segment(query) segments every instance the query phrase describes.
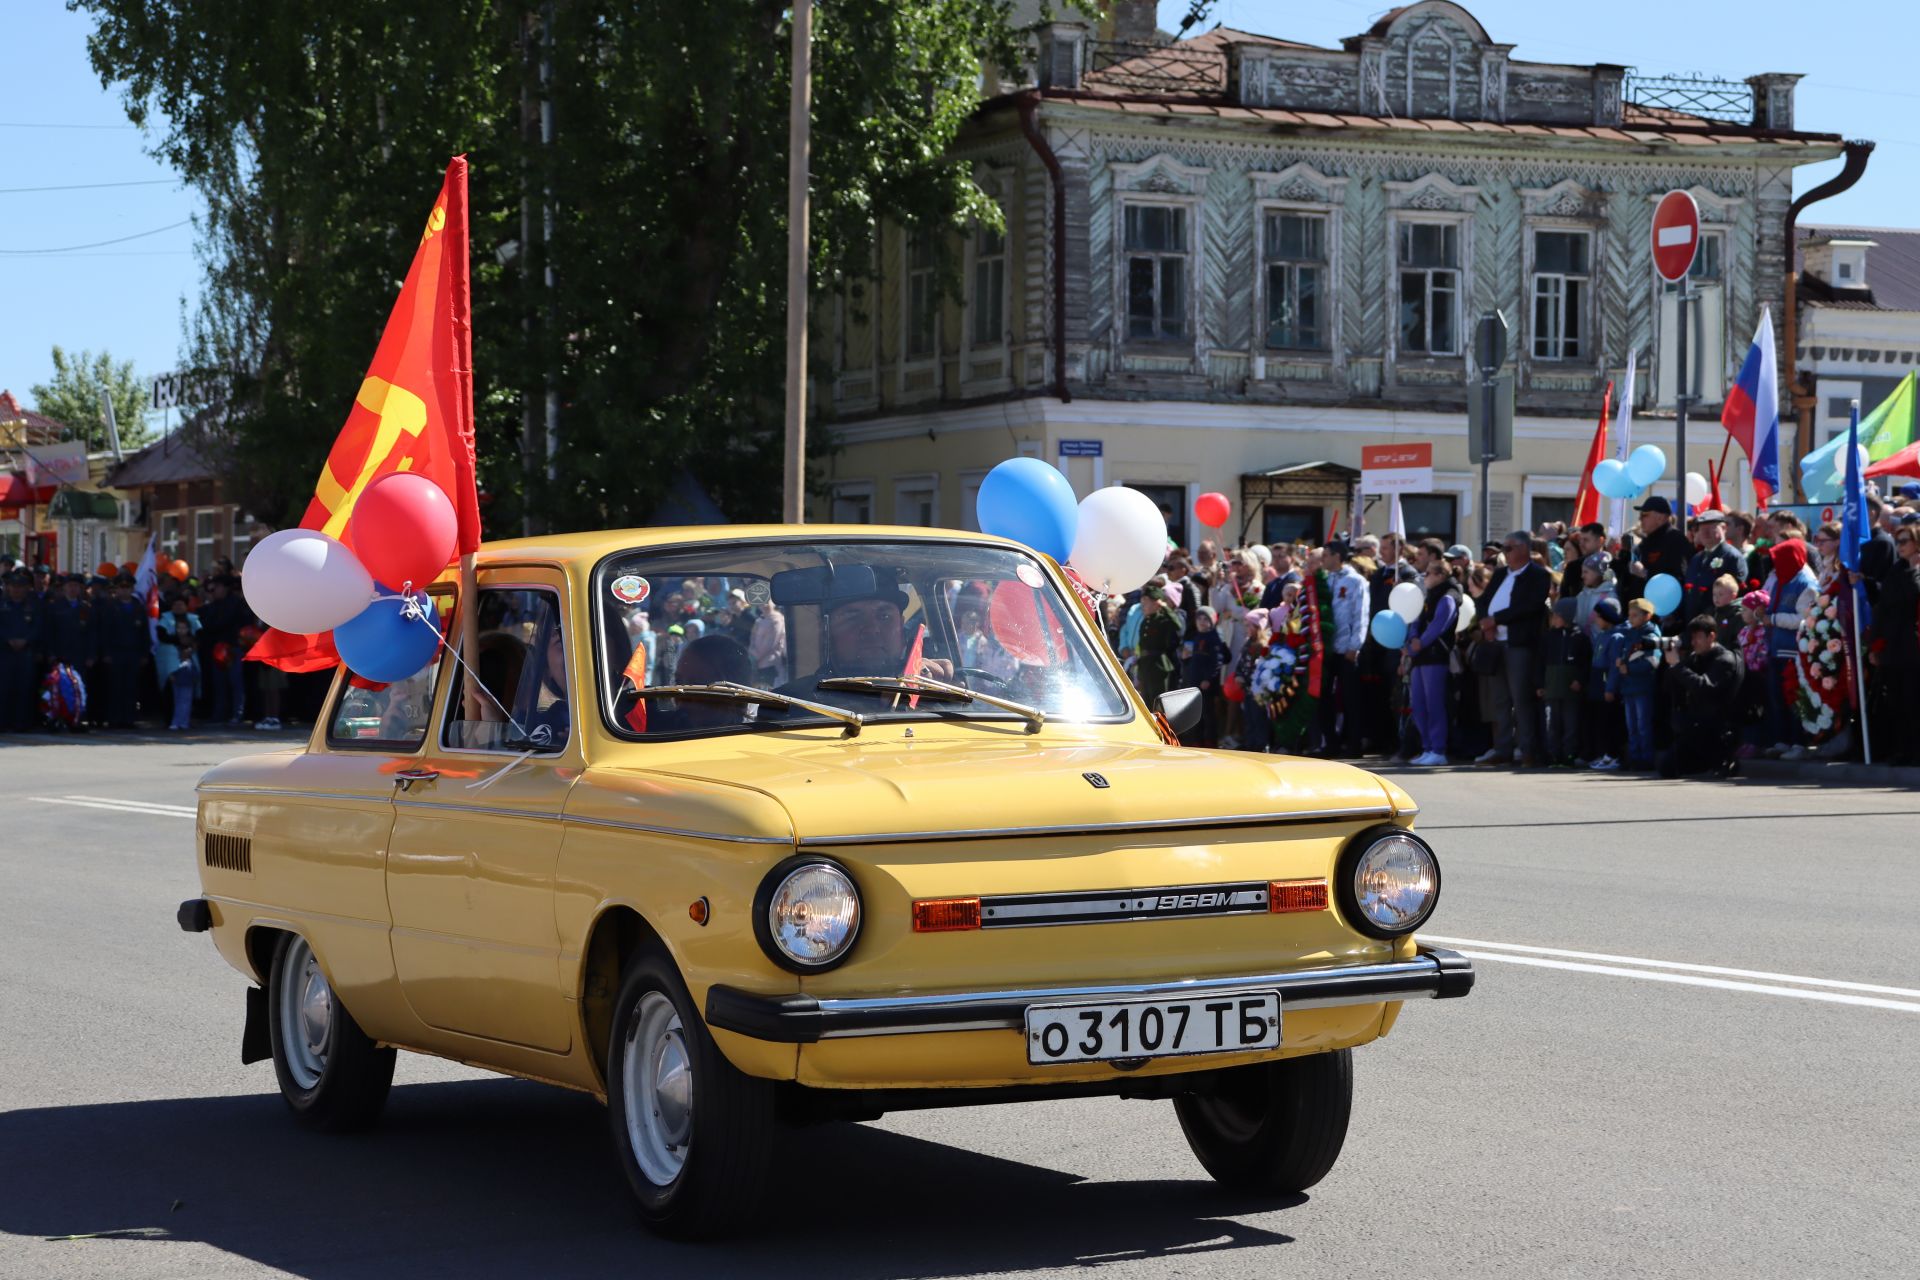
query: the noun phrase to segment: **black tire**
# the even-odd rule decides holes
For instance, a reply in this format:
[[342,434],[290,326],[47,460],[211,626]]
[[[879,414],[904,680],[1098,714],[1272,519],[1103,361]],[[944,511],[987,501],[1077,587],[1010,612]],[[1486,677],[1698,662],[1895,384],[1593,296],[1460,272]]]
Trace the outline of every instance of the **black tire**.
[[1351,1051],[1346,1049],[1227,1070],[1208,1089],[1175,1099],[1175,1110],[1194,1155],[1217,1182],[1236,1189],[1266,1193],[1301,1192],[1321,1181],[1338,1159],[1349,1125],[1352,1095]]
[[319,1069],[315,1073],[313,1047],[293,1043],[291,1038],[302,1033],[298,1009],[288,1010],[290,969],[305,966],[311,951],[304,939],[291,933],[282,935],[274,948],[268,983],[268,1025],[273,1065],[283,1098],[301,1125],[323,1132],[346,1132],[370,1127],[382,1111],[390,1089],[397,1056],[395,1049],[380,1047],[365,1034],[328,985],[323,988],[328,1011],[323,1040],[318,1049]]
[[[608,1109],[613,1140],[642,1219],[655,1233],[678,1239],[701,1239],[727,1233],[754,1215],[763,1197],[777,1132],[774,1082],[747,1076],[729,1063],[714,1042],[671,961],[656,952],[644,952],[629,963],[615,1007],[607,1054]],[[662,1049],[686,1070],[686,1101],[683,1117],[669,1117],[665,1127],[680,1138],[678,1170],[668,1175],[657,1162],[651,1173],[636,1144],[646,1142],[647,1118],[635,1116],[640,1133],[629,1123],[628,1045],[644,1053],[652,1019],[677,1016],[676,1043]],[[655,1127],[663,1124],[660,1109],[650,1109]],[[661,997],[672,1007],[669,1016],[657,1002]],[[642,1060],[635,1071],[650,1070]]]

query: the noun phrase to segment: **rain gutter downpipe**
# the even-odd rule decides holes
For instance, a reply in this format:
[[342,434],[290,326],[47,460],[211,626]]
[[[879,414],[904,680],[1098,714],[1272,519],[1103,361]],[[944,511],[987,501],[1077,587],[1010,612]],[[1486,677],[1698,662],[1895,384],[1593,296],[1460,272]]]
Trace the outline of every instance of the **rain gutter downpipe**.
[[1798,461],[1811,451],[1813,412],[1817,401],[1810,380],[1803,381],[1799,370],[1797,320],[1797,221],[1802,210],[1813,203],[1841,193],[1855,185],[1862,176],[1876,143],[1866,140],[1844,141],[1844,168],[1833,178],[1793,200],[1785,219],[1785,295],[1782,322],[1782,352],[1792,373],[1788,385],[1790,406],[1795,418],[1794,453],[1790,470],[1796,495],[1804,497],[1805,492]]
[[1067,383],[1066,336],[1066,195],[1064,175],[1059,160],[1037,127],[1036,116],[1042,98],[1038,92],[1026,92],[1019,97],[1018,106],[1022,132],[1049,172],[1053,196],[1053,294],[1052,339],[1054,362],[1054,392],[1062,403],[1070,403],[1072,398]]

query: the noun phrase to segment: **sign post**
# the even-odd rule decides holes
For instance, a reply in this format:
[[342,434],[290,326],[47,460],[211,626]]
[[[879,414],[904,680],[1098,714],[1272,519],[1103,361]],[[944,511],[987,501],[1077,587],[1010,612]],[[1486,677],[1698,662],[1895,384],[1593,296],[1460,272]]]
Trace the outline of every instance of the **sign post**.
[[1675,516],[1684,531],[1687,511],[1686,479],[1687,471],[1687,410],[1692,398],[1689,364],[1689,304],[1693,299],[1689,274],[1699,247],[1699,214],[1696,202],[1688,192],[1675,190],[1661,197],[1652,222],[1652,251],[1656,271],[1664,281],[1678,285],[1676,304],[1677,327],[1675,372],[1676,444],[1677,463]]
[[1505,408],[1507,441],[1511,439],[1511,402],[1500,397],[1499,371],[1505,362],[1508,344],[1508,325],[1503,315],[1495,310],[1483,314],[1477,322],[1474,337],[1474,360],[1480,376],[1478,395],[1481,410],[1477,430],[1469,429],[1481,468],[1480,501],[1482,545],[1491,540],[1490,511],[1490,468],[1492,462],[1510,454],[1510,442],[1504,456],[1501,450],[1501,408]]

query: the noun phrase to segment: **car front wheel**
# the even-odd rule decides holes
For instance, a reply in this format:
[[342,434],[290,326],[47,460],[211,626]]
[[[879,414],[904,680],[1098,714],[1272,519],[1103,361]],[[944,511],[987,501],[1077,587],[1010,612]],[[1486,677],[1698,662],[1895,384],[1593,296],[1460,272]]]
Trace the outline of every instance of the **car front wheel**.
[[776,1126],[773,1083],[738,1072],[719,1051],[672,964],[659,954],[645,954],[629,967],[616,1004],[609,1042],[607,1070],[609,1114],[616,1147],[643,1220],[660,1234],[683,1239],[708,1237],[727,1231],[756,1210],[765,1185]]
[[369,1126],[383,1109],[395,1071],[396,1050],[380,1047],[364,1033],[335,995],[308,942],[296,934],[283,934],[275,948],[268,983],[269,1030],[272,1059],[282,1095],[301,1124],[325,1132],[344,1132]]
[[1175,1099],[1176,1113],[1192,1151],[1213,1179],[1232,1188],[1269,1193],[1300,1192],[1316,1184],[1331,1170],[1342,1149],[1349,1124],[1352,1094],[1351,1050],[1340,1050],[1227,1070],[1205,1089]]

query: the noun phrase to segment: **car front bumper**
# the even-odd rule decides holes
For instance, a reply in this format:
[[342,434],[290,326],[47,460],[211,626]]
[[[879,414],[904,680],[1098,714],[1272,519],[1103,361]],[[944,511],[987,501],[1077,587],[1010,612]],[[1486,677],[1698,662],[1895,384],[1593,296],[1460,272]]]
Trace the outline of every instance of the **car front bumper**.
[[1278,973],[1165,982],[1022,989],[887,997],[817,998],[806,994],[758,995],[718,984],[709,990],[705,1016],[709,1026],[770,1043],[810,1044],[829,1039],[986,1030],[1023,1030],[1027,1009],[1032,1005],[1138,999],[1199,998],[1258,990],[1281,992],[1283,1010],[1326,1008],[1422,998],[1458,998],[1469,994],[1476,976],[1469,960],[1458,952],[1422,946],[1413,959],[1361,965],[1346,965]]

